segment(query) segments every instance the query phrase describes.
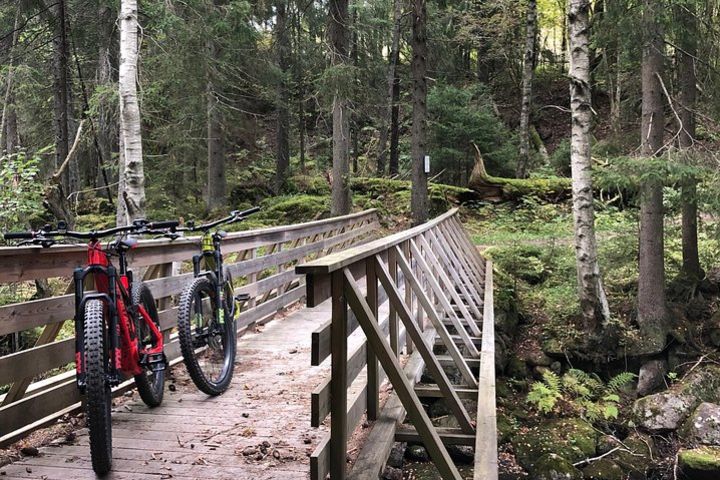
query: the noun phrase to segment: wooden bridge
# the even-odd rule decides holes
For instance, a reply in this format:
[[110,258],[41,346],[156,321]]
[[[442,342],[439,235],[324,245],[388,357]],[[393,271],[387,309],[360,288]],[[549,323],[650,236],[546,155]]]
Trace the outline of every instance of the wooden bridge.
[[[211,398],[197,392],[180,365],[173,370],[163,406],[150,410],[131,396],[131,381],[118,386],[113,418],[114,462],[110,478],[165,478],[314,479],[378,478],[395,440],[424,443],[443,479],[461,479],[444,446],[451,444],[475,445],[474,479],[497,479],[495,418],[492,266],[477,253],[453,211],[412,229],[374,240],[380,227],[375,210],[343,217],[229,235],[222,246],[231,272],[240,281],[236,293],[249,293],[252,299],[239,319],[238,359],[232,388],[223,396]],[[78,430],[53,440],[37,454],[0,467],[1,478],[95,478],[89,461],[88,436],[74,415],[81,405],[74,379],[72,338],[62,338],[63,324],[73,317],[73,297],[69,293],[0,307],[0,336],[38,327],[43,328],[35,346],[0,358],[0,385],[11,385],[0,399],[0,447],[18,441],[39,428],[57,424],[78,425]],[[149,285],[159,303],[161,324],[168,341],[168,355],[173,365],[181,361],[174,326],[176,315],[173,299],[191,276],[185,264],[198,250],[199,239],[142,241],[130,260]],[[84,262],[84,247],[63,246],[42,250],[35,248],[0,248],[0,283],[20,289],[25,281],[52,279],[55,284]],[[420,402],[442,397],[457,421],[455,428],[435,428]],[[417,383],[425,369],[434,383]],[[348,442],[353,432],[362,434],[351,450]],[[477,408],[468,408],[467,398],[476,402]],[[309,308],[299,308],[304,297]]]

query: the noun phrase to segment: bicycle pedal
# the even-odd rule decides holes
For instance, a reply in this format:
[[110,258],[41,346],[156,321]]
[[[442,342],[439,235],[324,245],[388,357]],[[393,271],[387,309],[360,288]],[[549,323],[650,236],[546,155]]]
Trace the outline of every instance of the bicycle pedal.
[[249,301],[250,297],[250,295],[248,294],[239,294],[234,297],[236,302],[245,302]]
[[144,354],[141,358],[139,363],[144,367],[148,367],[151,371],[155,372],[165,370],[167,363],[166,357],[164,353],[159,353],[155,354]]

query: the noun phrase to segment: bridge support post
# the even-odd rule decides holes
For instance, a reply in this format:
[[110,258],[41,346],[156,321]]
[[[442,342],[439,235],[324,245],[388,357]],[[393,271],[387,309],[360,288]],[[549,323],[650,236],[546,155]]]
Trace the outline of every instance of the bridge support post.
[[332,273],[331,280],[332,303],[331,338],[331,428],[330,451],[330,475],[333,480],[345,480],[346,476],[347,434],[347,315],[347,302],[344,291],[344,284],[343,271],[339,270]]

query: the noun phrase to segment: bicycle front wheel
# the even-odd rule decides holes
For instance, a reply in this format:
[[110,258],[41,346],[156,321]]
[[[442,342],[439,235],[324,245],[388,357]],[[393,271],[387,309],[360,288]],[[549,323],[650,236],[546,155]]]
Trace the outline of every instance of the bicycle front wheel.
[[193,381],[200,390],[209,395],[219,395],[229,388],[233,373],[236,348],[235,339],[235,328],[232,305],[229,309],[227,303],[233,301],[232,297],[222,299],[222,308],[217,308],[215,283],[203,276],[194,279],[181,294],[178,315],[178,334],[184,362]]
[[106,350],[104,312],[103,302],[99,300],[89,300],[85,306],[84,317],[84,338],[86,381],[86,405],[87,423],[89,431],[91,457],[93,470],[100,475],[110,472],[112,457],[111,390],[106,378],[106,368],[108,357]]

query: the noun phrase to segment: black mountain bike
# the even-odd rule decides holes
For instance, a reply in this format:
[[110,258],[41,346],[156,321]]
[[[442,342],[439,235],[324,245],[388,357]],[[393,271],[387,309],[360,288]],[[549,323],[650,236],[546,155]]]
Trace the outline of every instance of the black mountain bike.
[[196,226],[191,222],[177,231],[203,232],[201,254],[193,256],[194,279],[183,291],[180,297],[178,316],[178,334],[184,362],[193,381],[200,390],[209,395],[219,395],[229,388],[233,373],[236,350],[236,317],[245,302],[249,299],[248,295],[235,296],[231,276],[223,266],[221,243],[227,233],[216,228],[222,225],[238,222],[258,211],[259,206],[243,211],[233,211],[228,217],[209,223]]

